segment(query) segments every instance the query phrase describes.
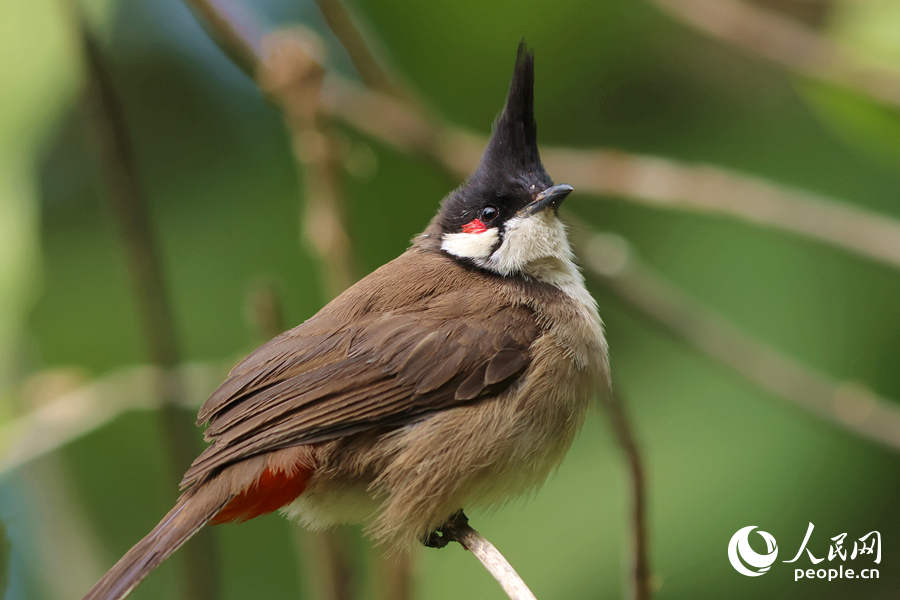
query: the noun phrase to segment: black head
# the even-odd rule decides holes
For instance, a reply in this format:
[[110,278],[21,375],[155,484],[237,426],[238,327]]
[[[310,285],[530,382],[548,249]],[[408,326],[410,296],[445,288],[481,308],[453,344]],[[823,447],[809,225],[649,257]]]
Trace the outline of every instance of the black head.
[[[495,122],[492,134],[477,169],[467,181],[445,199],[435,221],[443,233],[462,232],[477,225],[472,222],[477,219],[489,227],[497,227],[534,201],[538,195],[554,185],[544,169],[539,156],[534,111],[534,56],[522,40],[519,46],[515,68],[503,111]],[[554,209],[565,195],[557,194],[558,201],[552,203]]]

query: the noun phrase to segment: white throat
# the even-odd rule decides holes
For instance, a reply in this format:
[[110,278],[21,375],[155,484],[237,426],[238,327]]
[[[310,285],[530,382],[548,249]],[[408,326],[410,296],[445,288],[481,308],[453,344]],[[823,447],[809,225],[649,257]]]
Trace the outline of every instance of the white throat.
[[443,235],[442,249],[455,256],[470,259],[480,267],[505,276],[520,274],[555,286],[580,303],[595,307],[596,303],[584,287],[584,278],[575,263],[574,256],[567,238],[564,224],[558,219],[552,210],[545,210],[532,215],[513,217],[506,222],[505,232],[501,244],[498,228],[492,228],[480,233],[455,233]]
[[[499,231],[495,228],[479,233],[460,233],[444,235],[441,249],[453,255],[468,258],[480,267],[504,276],[519,274],[554,286],[571,299],[578,317],[572,321],[585,326],[575,325],[573,330],[582,334],[571,339],[568,334],[561,334],[565,346],[580,369],[598,361],[604,371],[608,368],[606,345],[596,301],[586,289],[583,275],[575,263],[574,255],[568,242],[564,225],[550,209],[533,215],[517,216],[507,221],[502,243],[498,247]],[[571,334],[572,326],[564,329]]]

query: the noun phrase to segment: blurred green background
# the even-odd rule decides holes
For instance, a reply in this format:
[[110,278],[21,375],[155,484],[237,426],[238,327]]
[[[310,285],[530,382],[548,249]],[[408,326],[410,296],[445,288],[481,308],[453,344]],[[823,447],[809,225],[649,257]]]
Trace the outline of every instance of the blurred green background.
[[[536,111],[543,145],[606,147],[722,166],[833,197],[900,219],[900,112],[847,91],[796,78],[768,63],[694,32],[643,0],[354,2],[380,50],[434,109],[458,125],[486,134],[502,104],[518,41],[524,34],[537,56]],[[651,558],[659,598],[888,598],[900,590],[900,472],[897,454],[819,421],[764,393],[651,323],[594,281],[590,284],[607,326],[614,370],[629,402],[648,468]],[[302,189],[281,115],[209,39],[183,4],[175,0],[92,0],[83,6],[101,37],[125,110],[143,187],[151,205],[185,358],[226,368],[262,341],[248,316],[248,295],[260,281],[276,283],[290,326],[312,316],[325,300],[315,260],[299,237]],[[0,13],[0,420],[9,421],[74,388],[146,360],[134,295],[80,101],[84,80],[78,43],[64,3],[53,0],[4,0]],[[575,192],[567,208],[599,229],[625,235],[646,262],[753,334],[820,370],[900,399],[900,273],[830,247],[727,218],[663,211]],[[77,598],[169,509],[177,492],[166,469],[156,414],[135,410],[0,478],[0,516],[6,531],[6,599]],[[602,413],[595,410],[559,472],[534,499],[470,518],[498,546],[541,599],[620,598],[628,543],[626,470]],[[359,271],[367,273],[402,252],[456,183],[426,161],[405,156],[343,128],[350,151],[367,156],[372,167],[344,178]],[[244,524],[218,527],[223,599],[304,597],[307,577],[293,525],[275,515]],[[808,24],[873,62],[900,67],[900,12],[895,1],[767,0],[778,10],[801,9]],[[830,538],[846,532],[848,542],[877,529],[884,540],[880,580],[793,581],[793,558],[811,521],[816,526],[809,547],[818,558],[827,555]],[[455,547],[416,554],[416,598],[502,598],[501,591],[470,555]],[[268,0],[250,3],[274,28],[300,22],[324,36],[332,70],[355,78],[351,64],[310,0]],[[779,540],[779,560],[763,578],[741,577],[729,564],[725,550],[733,532],[754,524]],[[184,582],[179,553],[133,593],[136,599],[176,597]],[[375,595],[366,581],[379,564],[360,544],[362,598]]]

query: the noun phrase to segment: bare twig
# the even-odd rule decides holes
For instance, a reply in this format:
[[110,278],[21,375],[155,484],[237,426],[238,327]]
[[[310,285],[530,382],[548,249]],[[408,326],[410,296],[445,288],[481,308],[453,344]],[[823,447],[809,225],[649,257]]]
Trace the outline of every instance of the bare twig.
[[[667,159],[603,149],[575,150],[551,147],[542,150],[543,161],[556,180],[568,183],[581,192],[618,197],[653,207],[724,215],[803,236],[900,269],[900,220],[815,194],[707,165],[691,166]],[[328,109],[335,115],[359,130],[407,153],[426,153],[457,178],[465,177],[477,164],[485,140],[472,134],[433,120],[425,113],[394,98],[368,91],[353,83],[333,78],[325,94]]]
[[240,6],[229,0],[185,0],[185,4],[193,11],[198,21],[219,46],[244,73],[255,80],[262,49],[263,30],[248,10],[241,10]]
[[[347,233],[345,206],[341,185],[342,151],[321,107],[320,96],[324,73],[321,42],[313,32],[301,29],[268,35],[264,40],[264,58],[258,67],[258,83],[283,110],[292,137],[294,153],[304,182],[302,225],[302,237],[318,257],[326,300],[334,298],[357,280],[350,239]],[[308,532],[315,546],[314,556],[320,564],[316,571],[321,583],[323,597],[333,600],[351,600],[354,596],[353,583],[356,566],[346,538],[341,531]]]
[[623,238],[609,234],[579,235],[575,239],[589,272],[600,277],[608,287],[632,305],[716,361],[727,366],[757,386],[791,404],[869,440],[875,441],[895,450],[900,450],[900,406],[853,383],[839,381],[780,352],[762,341],[739,330],[723,316],[691,297],[638,260]]
[[[79,20],[88,75],[88,97],[92,129],[96,136],[110,202],[120,230],[120,238],[125,250],[144,326],[144,336],[151,361],[163,368],[155,385],[161,399],[160,413],[163,438],[166,445],[170,475],[177,482],[197,454],[197,436],[192,424],[193,416],[178,405],[183,402],[184,390],[175,368],[180,361],[173,317],[165,287],[165,281],[148,211],[139,182],[122,107],[98,44],[83,20]],[[216,563],[211,531],[198,535],[186,549],[188,596],[192,598],[214,600],[217,595]]]
[[[343,220],[343,203],[338,184],[339,174],[340,148],[328,125],[321,101],[322,80],[315,76],[310,86],[308,77],[303,89],[296,89],[292,94],[299,94],[301,103],[315,102],[315,106],[297,111],[298,103],[291,93],[274,93],[280,99],[295,135],[297,156],[304,168],[307,190],[308,206],[312,206],[312,199],[318,197],[318,206],[331,207],[334,217]],[[344,47],[367,88],[403,99],[411,105],[415,104],[413,96],[400,86],[396,78],[383,69],[359,27],[359,22],[339,0],[315,0],[329,27]],[[409,600],[412,596],[411,568],[411,553],[403,551],[389,556],[377,555],[379,577],[377,583],[383,598],[393,600]],[[331,533],[315,534],[319,555],[324,556],[328,572],[333,573],[329,597],[350,597],[350,576],[353,571],[346,544]],[[325,279],[334,296],[355,279],[355,271],[350,263],[348,238],[343,252],[324,251],[328,245],[318,242],[323,264],[333,276]],[[307,209],[305,228],[307,239],[313,241],[322,236],[323,229],[315,223],[316,213]],[[308,71],[307,57],[301,55],[294,58],[295,64]],[[278,66],[284,71],[284,57]],[[268,87],[260,76],[262,88]],[[345,221],[340,232],[347,231]],[[305,37],[310,38],[310,32],[302,32]],[[287,45],[288,52],[298,52]],[[334,281],[338,275],[345,281]],[[265,65],[259,72],[267,73]],[[295,74],[293,80],[302,79]],[[262,65],[271,64],[267,59]]]
[[680,20],[706,34],[766,58],[795,73],[857,91],[883,104],[900,107],[900,72],[862,63],[850,51],[799,22],[743,0],[653,0],[656,4]]
[[404,95],[392,76],[382,68],[379,62],[371,51],[370,47],[359,27],[357,20],[339,0],[315,0],[328,26],[338,39],[352,61],[364,84],[371,89],[392,95],[399,96]]
[[[605,150],[581,151],[548,148],[543,153],[545,163],[554,176],[587,192],[618,196],[656,206],[721,213],[805,236],[884,263],[900,269],[900,224],[894,219],[810,194],[707,166],[691,167],[668,160]],[[485,140],[447,124],[392,93],[379,93],[334,76],[322,84],[320,108],[363,132],[402,151],[429,156],[456,178],[466,177],[477,162]],[[834,393],[838,388],[823,382],[822,377],[754,341],[726,336],[740,351],[722,360],[762,385],[805,407],[838,423],[859,418],[859,406],[891,407],[880,400],[873,405],[871,393],[860,405],[860,394],[832,396],[843,398],[835,411],[822,407],[823,390]],[[635,498],[635,526],[634,595],[648,595],[649,566],[639,553],[643,542],[642,472],[633,455],[629,455]],[[684,309],[668,315],[664,303],[639,304],[653,299],[653,294],[624,294],[630,302],[669,317],[665,322],[711,352],[716,346],[701,343],[678,325]],[[771,369],[760,375],[746,359],[748,354],[761,361],[778,355],[776,362],[782,371],[779,385],[764,381],[763,377],[772,374]],[[634,448],[631,434],[622,439],[626,452]],[[795,374],[804,393],[797,395],[792,378]],[[890,432],[873,436],[886,442]],[[623,284],[621,290],[635,290]]]
[[469,526],[467,517],[459,510],[441,529],[443,540],[459,542],[466,550],[471,551],[482,564],[498,582],[511,600],[536,600],[534,595],[518,574],[503,556],[486,538]]
[[604,404],[615,437],[626,458],[631,486],[631,560],[626,585],[630,588],[628,596],[634,600],[648,600],[651,596],[651,574],[649,562],[646,515],[646,480],[641,453],[634,434],[619,387],[615,386],[606,396]]
[[900,221],[890,217],[804,191],[783,186],[757,178],[706,165],[690,166],[665,159],[607,151],[589,151],[549,150],[546,160],[555,177],[585,191],[620,196],[653,207],[694,211],[740,218],[748,222],[797,234],[900,269]]
[[[654,207],[721,214],[806,237],[900,269],[900,221],[889,216],[805,191],[708,165],[687,165],[668,159],[604,149],[584,150],[546,148],[541,152],[547,169],[557,180],[569,183],[581,192],[615,196]],[[445,123],[419,106],[386,94],[374,92],[333,74],[323,85],[321,108],[356,129],[402,152],[428,156],[456,179],[465,178],[477,164],[485,142],[483,137]],[[217,39],[226,47],[234,29],[226,26]]]
[[[17,468],[53,452],[80,437],[100,427],[126,412],[134,410],[157,410],[161,401],[155,387],[163,370],[155,366],[137,366],[114,372],[58,397],[45,402],[35,409],[4,423],[0,429],[0,477]],[[227,364],[182,364],[179,368],[179,379],[190,391],[179,399],[186,410],[196,412],[202,399],[209,395],[234,363],[230,360]]]
[[259,342],[266,342],[283,332],[286,328],[283,303],[278,289],[273,282],[260,280],[248,292],[246,298],[247,311],[246,315],[252,330]]
[[307,30],[298,29],[269,35],[264,40],[265,57],[258,67],[258,84],[282,107],[292,136],[294,152],[301,170],[304,184],[304,208],[302,220],[303,236],[318,256],[328,298],[333,298],[357,280],[347,228],[344,202],[340,181],[343,153],[321,108],[320,95],[325,71],[322,65],[321,43],[314,33]]

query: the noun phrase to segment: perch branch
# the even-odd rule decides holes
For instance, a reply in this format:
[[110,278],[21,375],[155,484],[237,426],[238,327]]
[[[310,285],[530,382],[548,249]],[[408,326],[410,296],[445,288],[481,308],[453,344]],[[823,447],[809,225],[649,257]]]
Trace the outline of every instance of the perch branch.
[[799,22],[743,0],[652,0],[661,8],[679,20],[703,33],[765,58],[797,74],[847,88],[863,94],[885,105],[900,107],[900,71],[863,64],[847,49]]
[[[165,286],[165,280],[148,210],[139,181],[122,106],[100,48],[84,20],[79,15],[78,20],[87,71],[87,92],[91,129],[95,136],[108,191],[107,195],[118,225],[144,326],[144,335],[150,360],[162,368],[155,385],[161,401],[159,412],[163,439],[166,446],[170,475],[177,482],[196,455],[197,438],[192,424],[193,416],[182,408],[184,389],[175,369],[181,360],[176,337],[174,321]],[[186,549],[188,595],[192,598],[214,600],[217,596],[216,564],[211,531],[201,532]]]
[[498,582],[511,600],[536,600],[534,595],[514,569],[498,550],[485,538],[468,524],[468,518],[459,510],[441,529],[442,539],[446,541],[455,541],[474,555]]
[[622,238],[609,234],[587,234],[575,233],[576,244],[589,272],[599,277],[610,289],[644,314],[719,363],[727,366],[758,387],[791,404],[869,440],[878,442],[896,451],[900,449],[900,406],[854,383],[842,382],[774,349],[764,342],[741,331],[723,316],[690,296],[641,262]]

